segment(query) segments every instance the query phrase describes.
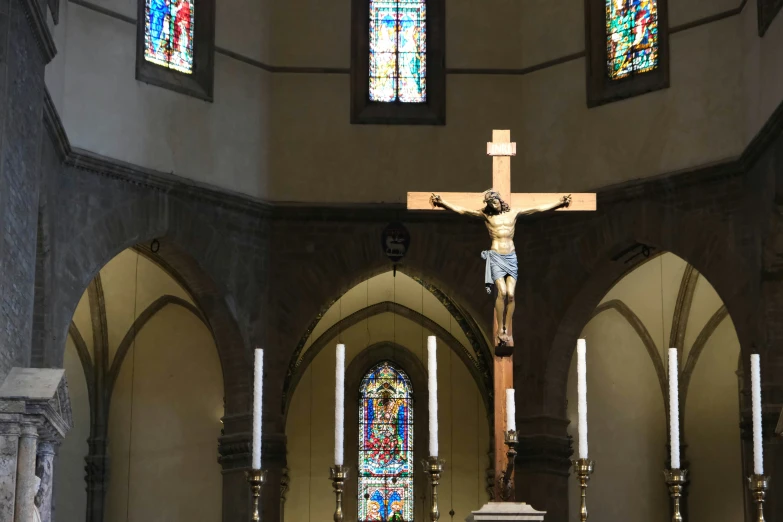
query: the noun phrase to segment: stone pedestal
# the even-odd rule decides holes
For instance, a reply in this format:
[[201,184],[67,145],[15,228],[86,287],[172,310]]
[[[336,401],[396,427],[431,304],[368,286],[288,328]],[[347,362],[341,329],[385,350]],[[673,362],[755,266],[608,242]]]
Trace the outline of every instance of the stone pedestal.
[[503,502],[491,502],[486,504],[479,511],[474,511],[466,518],[466,522],[496,522],[519,521],[543,521],[546,512],[536,510],[531,506],[525,503]]
[[[72,422],[67,387],[62,369],[47,369],[13,368],[0,387],[0,522],[29,522],[37,505],[42,516],[46,514],[48,522],[51,518],[51,482],[54,448],[63,438],[70,428]],[[41,480],[41,485],[36,487],[36,474]]]

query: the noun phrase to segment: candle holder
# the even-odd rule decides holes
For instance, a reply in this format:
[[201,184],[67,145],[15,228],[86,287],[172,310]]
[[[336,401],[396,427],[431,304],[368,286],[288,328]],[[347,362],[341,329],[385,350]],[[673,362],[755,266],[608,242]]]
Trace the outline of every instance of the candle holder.
[[757,514],[753,522],[764,522],[765,518],[764,519],[763,505],[765,501],[766,492],[768,488],[770,478],[764,475],[752,474],[748,479],[750,489],[753,494],[753,498],[757,508]]
[[673,507],[672,522],[683,522],[683,518],[681,512],[681,500],[687,480],[687,470],[681,469],[671,469],[663,471],[670,491],[670,495],[673,500]]
[[579,481],[581,490],[580,518],[580,522],[586,522],[588,518],[588,514],[586,502],[586,492],[591,475],[594,469],[594,461],[585,458],[572,461],[573,463],[574,471]]
[[260,500],[261,489],[266,479],[266,470],[252,469],[246,472],[246,478],[250,485],[252,497],[252,511],[251,518],[252,522],[260,522],[259,502]]
[[330,479],[332,482],[336,498],[336,509],[333,517],[335,522],[342,522],[343,520],[342,498],[343,494],[345,481],[347,477],[348,467],[341,465],[335,465],[334,467],[330,467]]
[[501,478],[501,485],[500,492],[501,500],[505,502],[513,502],[515,495],[513,481],[513,477],[515,465],[515,460],[517,453],[516,448],[518,441],[518,433],[514,430],[510,430],[505,433],[505,443],[508,447],[507,454],[507,466]]
[[423,462],[424,466],[425,472],[429,474],[431,485],[431,504],[429,514],[430,521],[435,522],[439,519],[438,496],[438,487],[441,474],[443,470],[444,461],[435,456],[430,456]]

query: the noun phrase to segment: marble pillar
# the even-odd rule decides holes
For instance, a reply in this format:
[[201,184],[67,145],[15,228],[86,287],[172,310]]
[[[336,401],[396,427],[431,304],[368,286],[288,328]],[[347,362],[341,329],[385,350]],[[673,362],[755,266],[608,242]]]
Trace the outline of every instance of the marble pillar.
[[39,510],[41,518],[41,522],[51,522],[52,516],[53,480],[53,469],[55,454],[55,442],[48,440],[43,440],[38,442],[37,454],[36,475],[41,478],[41,484],[38,492],[35,497],[35,503]]
[[0,422],[0,522],[13,522],[14,517],[17,465],[17,461],[20,430],[18,424],[13,423]]
[[13,522],[29,522],[33,520],[34,500],[36,493],[35,474],[38,432],[36,426],[32,424],[23,424],[19,438],[16,476],[16,504]]

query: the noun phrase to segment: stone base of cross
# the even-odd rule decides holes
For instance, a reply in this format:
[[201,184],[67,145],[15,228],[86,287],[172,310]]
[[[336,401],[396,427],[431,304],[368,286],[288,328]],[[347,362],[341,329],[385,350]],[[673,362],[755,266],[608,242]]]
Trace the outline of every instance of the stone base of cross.
[[[516,155],[516,144],[510,141],[510,130],[493,130],[493,141],[487,144],[487,154],[493,158],[493,188],[510,207],[512,213],[521,210],[542,207],[559,202],[564,196],[571,195],[571,204],[567,207],[558,209],[558,211],[591,211],[596,209],[596,193],[511,193],[510,157]],[[494,367],[494,442],[495,464],[495,500],[500,499],[501,481],[507,462],[505,440],[505,390],[513,387],[513,342],[503,342],[500,338],[500,330],[499,325],[504,324],[495,310],[493,324],[493,342],[495,346]],[[476,210],[485,208],[484,193],[470,193],[446,192],[439,194],[444,200],[462,208]],[[412,210],[444,210],[434,206],[431,201],[432,192],[409,192],[407,196],[407,209]],[[513,339],[512,321],[506,321],[506,334]]]

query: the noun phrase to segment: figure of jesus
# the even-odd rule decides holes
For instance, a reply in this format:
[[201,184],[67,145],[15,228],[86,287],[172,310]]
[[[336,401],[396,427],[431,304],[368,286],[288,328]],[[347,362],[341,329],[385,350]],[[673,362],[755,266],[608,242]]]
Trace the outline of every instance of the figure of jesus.
[[507,203],[502,200],[499,193],[491,189],[484,193],[485,208],[477,210],[467,209],[444,201],[439,195],[432,194],[431,203],[435,206],[444,208],[460,214],[483,219],[491,239],[490,249],[481,253],[482,258],[486,260],[485,281],[487,292],[491,293],[493,283],[497,289],[497,295],[495,303],[495,314],[498,326],[498,348],[502,349],[513,346],[513,339],[510,333],[515,303],[515,288],[518,275],[515,247],[513,242],[516,222],[519,216],[543,212],[569,206],[571,202],[571,195],[565,196],[558,202],[537,207],[522,209],[511,209]]

